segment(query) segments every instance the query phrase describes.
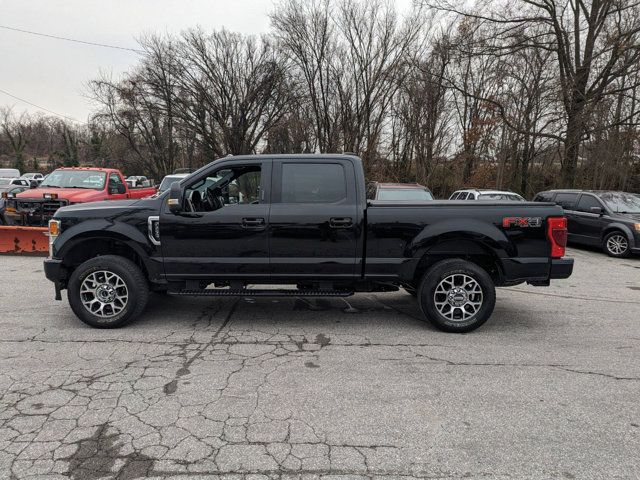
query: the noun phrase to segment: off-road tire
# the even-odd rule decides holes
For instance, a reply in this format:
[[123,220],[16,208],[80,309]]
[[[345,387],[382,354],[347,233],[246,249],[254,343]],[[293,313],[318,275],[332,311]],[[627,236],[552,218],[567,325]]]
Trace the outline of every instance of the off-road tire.
[[[141,314],[147,303],[149,296],[149,289],[147,280],[139,267],[129,259],[114,255],[104,255],[87,260],[73,271],[68,284],[68,301],[73,311],[79,319],[88,325],[97,328],[115,328],[123,326],[133,320]],[[124,281],[128,295],[127,301],[123,309],[115,315],[107,317],[96,315],[89,311],[83,303],[80,292],[80,288],[87,277],[93,273],[102,271],[111,272]]]
[[[469,332],[476,329],[485,323],[490,317],[495,306],[495,286],[491,277],[484,269],[474,263],[459,259],[447,259],[436,263],[426,271],[419,286],[417,298],[421,309],[426,318],[437,328],[446,332],[461,333]],[[446,279],[450,279],[454,274],[459,281],[465,276],[474,280],[477,285],[476,289],[481,292],[481,304],[477,307],[465,304],[461,307],[448,305],[450,310],[456,310],[453,315],[468,316],[467,318],[455,319],[448,318],[437,308],[434,296],[437,288]],[[477,300],[480,296],[476,293],[462,293],[462,299],[466,294],[469,300]],[[438,300],[444,299],[448,302],[449,294],[438,293]],[[470,314],[467,309],[473,310],[477,308],[474,313]],[[445,303],[441,308],[445,310],[447,306]],[[457,299],[454,294],[452,301]]]

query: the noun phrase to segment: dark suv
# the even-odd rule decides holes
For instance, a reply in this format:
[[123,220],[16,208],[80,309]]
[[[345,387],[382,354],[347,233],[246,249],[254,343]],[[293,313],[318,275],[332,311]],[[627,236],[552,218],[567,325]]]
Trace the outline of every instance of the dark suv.
[[552,190],[539,193],[534,197],[534,201],[553,202],[563,207],[565,215],[568,221],[568,239],[573,242],[588,245],[601,246],[608,255],[615,257],[625,257],[633,253],[640,253],[640,194],[616,191],[570,190]]

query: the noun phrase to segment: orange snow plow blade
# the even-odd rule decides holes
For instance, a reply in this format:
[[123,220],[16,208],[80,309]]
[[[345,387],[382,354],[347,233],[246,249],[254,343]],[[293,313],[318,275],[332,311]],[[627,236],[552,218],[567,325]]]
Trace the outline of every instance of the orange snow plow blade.
[[48,229],[44,227],[3,226],[0,226],[0,254],[44,254],[48,253]]

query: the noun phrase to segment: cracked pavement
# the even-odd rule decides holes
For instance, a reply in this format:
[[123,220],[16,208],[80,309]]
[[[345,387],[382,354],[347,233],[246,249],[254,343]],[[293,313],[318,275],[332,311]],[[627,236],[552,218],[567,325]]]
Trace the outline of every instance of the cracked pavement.
[[639,478],[640,466],[640,259],[611,259],[596,251],[569,249],[576,262],[574,275],[547,288],[524,286],[499,289],[495,314],[482,329],[467,335],[442,334],[423,322],[414,299],[406,293],[360,294],[347,299],[175,298],[153,295],[143,316],[125,329],[96,331],[76,320],[66,301],[53,301],[53,285],[43,277],[42,258],[2,256],[0,264],[0,479],[207,478],[329,478],[333,479],[486,478],[550,479],[555,478]]

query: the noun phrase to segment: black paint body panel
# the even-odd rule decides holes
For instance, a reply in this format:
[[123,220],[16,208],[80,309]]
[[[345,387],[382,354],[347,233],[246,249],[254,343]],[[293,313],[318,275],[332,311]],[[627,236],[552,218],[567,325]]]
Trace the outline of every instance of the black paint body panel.
[[[551,216],[562,216],[562,209],[554,204],[526,202],[493,202],[431,201],[422,203],[366,201],[363,168],[359,158],[348,155],[266,155],[226,157],[204,167],[179,183],[185,186],[221,167],[261,163],[261,199],[259,203],[228,205],[215,211],[198,214],[173,214],[167,207],[168,192],[150,199],[77,205],[60,209],[54,217],[62,222],[62,232],[54,244],[53,257],[65,263],[65,257],[75,246],[93,238],[113,238],[126,243],[141,257],[152,282],[191,280],[215,281],[238,280],[248,283],[300,283],[305,281],[378,282],[401,284],[415,283],[423,265],[446,257],[489,258],[496,266],[495,282],[499,284],[511,284],[526,281],[543,282],[552,277],[552,264],[545,220]],[[348,189],[345,198],[332,204],[293,204],[281,202],[287,185],[282,185],[279,173],[283,165],[287,163],[332,163],[344,166]],[[542,221],[539,227],[502,227],[503,217],[539,217]],[[159,217],[161,246],[155,245],[149,237],[148,220],[150,216]],[[243,222],[247,219],[265,219],[263,224],[248,228]],[[64,276],[64,266],[48,269],[60,276]],[[572,260],[567,259],[563,265],[563,276]]]

